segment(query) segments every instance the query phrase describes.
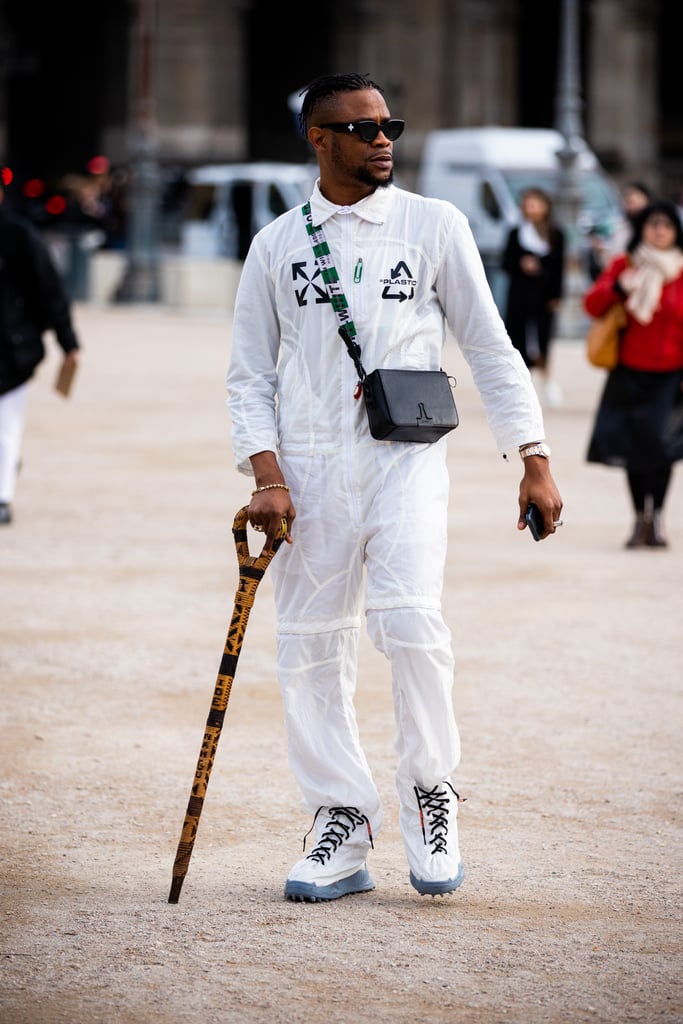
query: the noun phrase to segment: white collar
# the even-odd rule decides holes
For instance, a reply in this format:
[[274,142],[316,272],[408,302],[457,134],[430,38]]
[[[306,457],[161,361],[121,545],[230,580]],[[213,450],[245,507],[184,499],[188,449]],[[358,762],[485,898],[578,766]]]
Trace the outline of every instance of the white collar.
[[311,200],[313,223],[318,225],[338,214],[346,215],[351,213],[355,214],[362,219],[372,223],[381,224],[386,221],[395,186],[391,185],[377,189],[367,197],[350,206],[342,206],[329,202],[320,191],[318,178],[315,185]]

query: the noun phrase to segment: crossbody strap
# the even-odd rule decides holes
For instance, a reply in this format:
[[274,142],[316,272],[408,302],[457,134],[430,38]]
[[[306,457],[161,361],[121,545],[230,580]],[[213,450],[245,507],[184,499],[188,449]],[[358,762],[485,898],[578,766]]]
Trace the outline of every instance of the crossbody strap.
[[309,201],[301,208],[316,262],[319,268],[334,312],[339,324],[338,332],[342,338],[358,374],[357,398],[360,393],[360,389],[367,373],[362,365],[360,347],[356,341],[357,331],[352,319],[348,302],[342,288],[338,273],[334,265],[322,226],[313,224],[311,206]]

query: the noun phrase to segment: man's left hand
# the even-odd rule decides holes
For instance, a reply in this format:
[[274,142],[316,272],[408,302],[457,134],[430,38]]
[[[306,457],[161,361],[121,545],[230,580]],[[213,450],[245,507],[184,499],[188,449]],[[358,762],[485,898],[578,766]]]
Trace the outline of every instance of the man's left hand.
[[527,527],[525,516],[530,503],[536,504],[543,517],[544,529],[540,539],[544,539],[555,532],[562,524],[561,516],[563,505],[562,499],[550,472],[549,461],[542,456],[532,455],[524,460],[524,476],[520,484],[519,497],[519,517],[517,526],[520,531]]

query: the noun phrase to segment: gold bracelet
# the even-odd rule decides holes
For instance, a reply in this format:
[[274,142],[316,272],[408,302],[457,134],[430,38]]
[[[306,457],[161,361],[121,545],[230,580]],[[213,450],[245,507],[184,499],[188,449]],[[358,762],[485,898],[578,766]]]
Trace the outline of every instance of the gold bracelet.
[[270,483],[272,484],[263,485],[258,487],[252,492],[252,496],[269,489],[283,489],[289,492],[290,488],[286,484],[282,483]]

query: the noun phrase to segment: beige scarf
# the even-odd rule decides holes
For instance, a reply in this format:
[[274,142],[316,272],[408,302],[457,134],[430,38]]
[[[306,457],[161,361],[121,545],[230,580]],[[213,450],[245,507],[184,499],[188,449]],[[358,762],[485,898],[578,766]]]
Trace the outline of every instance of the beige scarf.
[[619,278],[619,285],[629,294],[624,306],[642,324],[649,324],[659,307],[663,285],[677,278],[683,270],[683,252],[677,248],[661,250],[642,242],[630,257],[631,265],[623,271]]

